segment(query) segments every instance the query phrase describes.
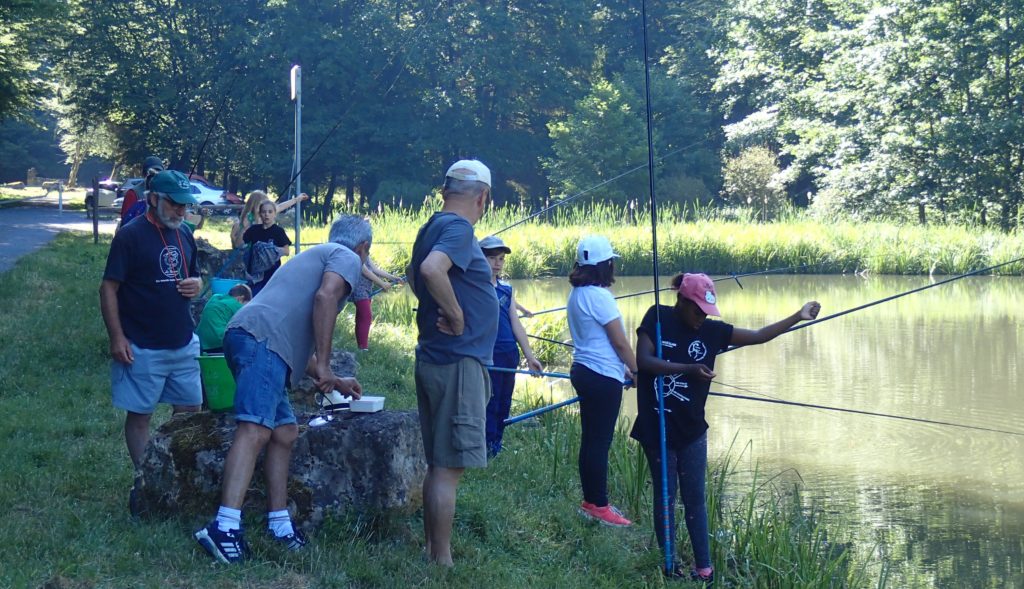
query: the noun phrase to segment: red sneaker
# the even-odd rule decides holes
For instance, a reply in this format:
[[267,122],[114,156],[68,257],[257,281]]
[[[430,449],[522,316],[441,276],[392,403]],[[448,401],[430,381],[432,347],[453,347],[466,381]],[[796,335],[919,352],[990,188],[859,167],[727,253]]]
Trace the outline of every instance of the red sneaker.
[[615,507],[610,505],[599,507],[593,504],[583,501],[579,508],[579,513],[586,518],[597,521],[605,525],[616,527],[627,527],[633,524],[631,521],[624,517],[621,511]]

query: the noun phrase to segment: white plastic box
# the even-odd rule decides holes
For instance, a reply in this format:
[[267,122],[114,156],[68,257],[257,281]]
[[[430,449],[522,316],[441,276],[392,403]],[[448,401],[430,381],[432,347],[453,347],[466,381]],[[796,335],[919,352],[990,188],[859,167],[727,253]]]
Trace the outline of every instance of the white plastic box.
[[360,399],[351,401],[350,406],[350,410],[353,412],[363,412],[368,413],[377,412],[383,410],[384,406],[385,397],[379,396],[364,396]]

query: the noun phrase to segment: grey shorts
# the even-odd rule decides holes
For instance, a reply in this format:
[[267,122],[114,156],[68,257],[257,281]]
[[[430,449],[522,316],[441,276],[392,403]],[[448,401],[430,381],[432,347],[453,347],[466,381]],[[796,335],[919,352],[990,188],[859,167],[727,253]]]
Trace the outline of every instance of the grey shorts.
[[487,462],[485,426],[486,420],[486,406],[491,394],[490,378],[486,369],[479,361],[469,358],[464,358],[454,364],[438,365],[416,360],[415,375],[419,415],[427,465],[450,468],[485,467]]
[[203,402],[199,367],[197,359],[200,353],[198,337],[193,334],[192,340],[183,348],[164,350],[144,349],[131,344],[134,361],[131,365],[115,361],[111,361],[111,379],[113,403],[115,407],[134,413],[145,414],[153,413],[158,403],[187,406],[199,406]]

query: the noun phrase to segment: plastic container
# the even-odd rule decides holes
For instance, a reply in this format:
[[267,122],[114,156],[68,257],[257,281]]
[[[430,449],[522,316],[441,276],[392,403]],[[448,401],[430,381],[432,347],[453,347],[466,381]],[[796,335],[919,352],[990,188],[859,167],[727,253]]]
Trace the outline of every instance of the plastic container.
[[200,367],[202,381],[209,410],[213,412],[222,412],[234,410],[235,381],[223,355],[203,355],[198,358]]
[[217,278],[215,277],[210,280],[212,294],[228,294],[231,289],[236,285],[245,283],[245,280],[222,278]]
[[350,410],[354,412],[371,413],[383,410],[385,397],[379,396],[364,396],[357,400],[352,400],[350,404]]

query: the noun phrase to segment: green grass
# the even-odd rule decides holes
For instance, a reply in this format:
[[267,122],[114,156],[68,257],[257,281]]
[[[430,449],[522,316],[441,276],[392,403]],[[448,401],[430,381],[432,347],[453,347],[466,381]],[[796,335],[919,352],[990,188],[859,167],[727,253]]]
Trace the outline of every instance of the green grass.
[[[794,214],[776,223],[760,224],[734,220],[705,211],[696,220],[692,212],[670,208],[661,212],[658,230],[658,250],[661,273],[668,275],[684,270],[720,274],[752,272],[797,266],[792,272],[816,274],[867,272],[878,274],[958,274],[1014,260],[1024,253],[1024,232],[1004,233],[982,228],[958,226],[904,226],[881,222],[821,222]],[[601,204],[560,208],[500,234],[514,252],[506,258],[505,272],[511,279],[568,274],[575,258],[575,246],[581,237],[592,232],[607,235],[620,255],[618,270],[619,275],[650,275],[653,261],[649,216],[640,212],[632,223],[627,210]],[[373,256],[378,263],[393,269],[405,268],[416,232],[432,212],[428,210],[410,211],[382,208],[371,216],[375,238]],[[490,210],[475,228],[480,237],[499,231],[528,216],[528,211],[513,207]],[[306,227],[302,232],[304,242],[322,242],[326,237],[326,227]],[[1015,263],[995,271],[1002,275],[1024,275],[1024,263]]]
[[[107,340],[98,309],[97,291],[108,244],[93,245],[86,236],[62,235],[45,249],[20,261],[12,270],[0,276],[0,301],[8,316],[0,325],[0,402],[2,453],[0,468],[0,545],[4,546],[1,587],[409,587],[661,587],[660,560],[647,515],[651,495],[645,465],[635,444],[620,432],[612,452],[610,493],[638,522],[633,529],[613,530],[585,523],[575,512],[580,493],[575,464],[579,424],[572,410],[548,414],[534,424],[510,427],[506,436],[506,451],[487,469],[469,471],[460,490],[454,537],[456,569],[447,571],[423,564],[420,514],[384,521],[348,515],[330,521],[315,533],[310,551],[287,555],[252,533],[257,559],[238,568],[217,566],[191,540],[191,532],[213,513],[184,514],[176,518],[134,523],[127,518],[126,499],[132,476],[122,436],[123,414],[110,406]],[[865,587],[870,585],[860,566],[869,556],[843,549],[841,528],[830,529],[828,543],[816,509],[802,503],[798,494],[758,483],[747,489],[730,489],[736,463],[727,461],[712,467],[713,547],[718,576],[733,587]],[[383,311],[374,327],[372,351],[359,356],[359,377],[367,390],[386,394],[390,409],[414,408],[412,361],[414,333],[407,315],[389,318]],[[350,309],[340,318],[335,343],[353,350]],[[246,513],[249,529],[260,530],[260,514]],[[163,408],[154,420],[162,422],[168,414]]]

